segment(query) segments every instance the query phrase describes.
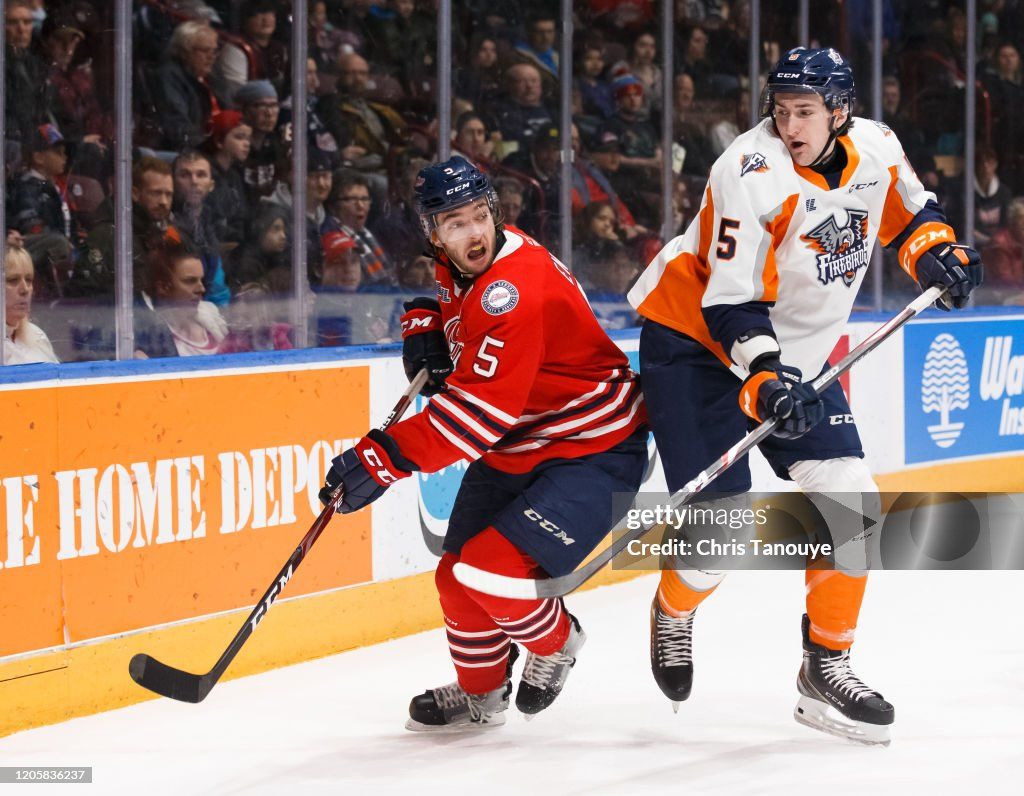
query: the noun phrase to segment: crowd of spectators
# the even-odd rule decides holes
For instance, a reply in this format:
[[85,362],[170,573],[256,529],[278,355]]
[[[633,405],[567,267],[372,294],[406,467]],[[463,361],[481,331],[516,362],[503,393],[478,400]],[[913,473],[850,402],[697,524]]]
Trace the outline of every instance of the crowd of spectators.
[[[309,3],[306,131],[292,129],[291,0],[135,0],[133,24],[132,251],[138,357],[280,348],[294,346],[292,240],[304,235],[307,253],[305,273],[317,302],[314,312],[349,312],[356,320],[316,319],[312,345],[394,340],[401,295],[432,291],[434,271],[411,203],[415,176],[437,153],[436,2],[425,0],[324,0]],[[650,0],[582,0],[576,3],[572,75],[562,75],[557,1],[468,0],[454,4],[452,148],[492,176],[505,222],[532,234],[568,262],[593,297],[620,298],[662,243],[661,232],[680,233],[696,214],[711,164],[749,123],[748,60],[751,12],[747,0],[677,0],[672,74],[662,74],[658,4]],[[62,357],[111,357],[115,286],[113,7],[97,0],[6,0],[6,237],[23,273],[29,256],[36,308],[64,308],[60,328],[48,329]],[[941,196],[962,235],[965,179],[975,187],[974,237],[991,267],[984,298],[993,303],[1016,301],[1024,287],[1024,197],[1024,159],[1017,142],[1024,131],[1024,80],[1020,54],[1024,1],[981,0],[977,163],[963,164],[964,12],[958,2],[883,0],[885,43],[882,119],[898,133],[922,179]],[[863,88],[870,77],[870,2],[812,4],[812,38],[848,52]],[[762,74],[797,38],[791,4],[763,1],[762,5]],[[571,218],[560,218],[560,80],[570,80],[573,94]],[[661,167],[669,157],[675,177],[670,224],[662,223]],[[672,80],[672,147],[661,145],[663,81]],[[307,174],[292,175],[293,143],[300,134],[307,140]],[[305,229],[292,229],[295,185],[305,185]],[[571,250],[559,250],[563,224],[574,230]]]

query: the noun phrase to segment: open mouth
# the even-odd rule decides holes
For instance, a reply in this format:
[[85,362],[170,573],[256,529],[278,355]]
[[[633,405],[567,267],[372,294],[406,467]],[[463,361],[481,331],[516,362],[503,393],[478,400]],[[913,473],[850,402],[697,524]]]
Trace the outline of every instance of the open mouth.
[[468,261],[472,263],[478,263],[483,260],[486,254],[486,247],[482,245],[478,245],[469,249],[466,256]]
[[790,149],[793,154],[804,152],[808,144],[802,141],[792,141],[790,144]]

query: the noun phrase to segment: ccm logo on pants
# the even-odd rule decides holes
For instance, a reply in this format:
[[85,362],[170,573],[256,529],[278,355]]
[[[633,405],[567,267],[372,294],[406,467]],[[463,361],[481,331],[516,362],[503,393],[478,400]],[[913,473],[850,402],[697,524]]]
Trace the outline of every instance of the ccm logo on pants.
[[855,422],[852,414],[841,414],[837,415],[833,415],[829,416],[829,425],[852,424]]
[[531,508],[523,512],[526,517],[539,525],[542,529],[551,534],[557,539],[561,541],[567,546],[572,544],[576,541],[571,538],[555,524],[545,519],[537,512]]

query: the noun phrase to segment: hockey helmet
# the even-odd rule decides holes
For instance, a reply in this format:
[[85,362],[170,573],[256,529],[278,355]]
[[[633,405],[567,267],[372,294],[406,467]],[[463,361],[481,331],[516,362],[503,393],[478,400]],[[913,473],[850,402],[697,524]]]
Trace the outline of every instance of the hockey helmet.
[[496,225],[500,223],[498,199],[489,179],[479,168],[461,156],[456,155],[445,161],[427,166],[419,172],[414,189],[414,208],[419,217],[422,230],[428,239],[435,228],[437,215],[470,203],[481,197],[485,198]]
[[775,66],[769,74],[761,101],[761,117],[772,116],[774,112],[776,93],[816,93],[822,97],[828,110],[845,109],[848,113],[848,121],[852,116],[856,93],[853,73],[847,61],[833,48],[813,48],[798,47],[789,51]]

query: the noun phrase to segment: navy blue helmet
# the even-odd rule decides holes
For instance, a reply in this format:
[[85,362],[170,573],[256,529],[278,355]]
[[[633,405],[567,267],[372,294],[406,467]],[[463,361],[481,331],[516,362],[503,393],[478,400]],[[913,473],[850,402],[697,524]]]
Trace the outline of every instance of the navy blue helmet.
[[761,109],[762,118],[774,113],[775,95],[779,93],[817,93],[822,97],[828,110],[845,109],[852,116],[856,93],[852,71],[847,61],[834,49],[814,49],[798,47],[789,51],[775,66],[769,74],[762,98]]
[[466,159],[456,155],[445,161],[425,167],[419,172],[414,189],[414,203],[424,234],[429,238],[436,225],[435,220],[437,214],[457,208],[482,197],[486,199],[495,222],[499,223],[497,196],[487,175]]

